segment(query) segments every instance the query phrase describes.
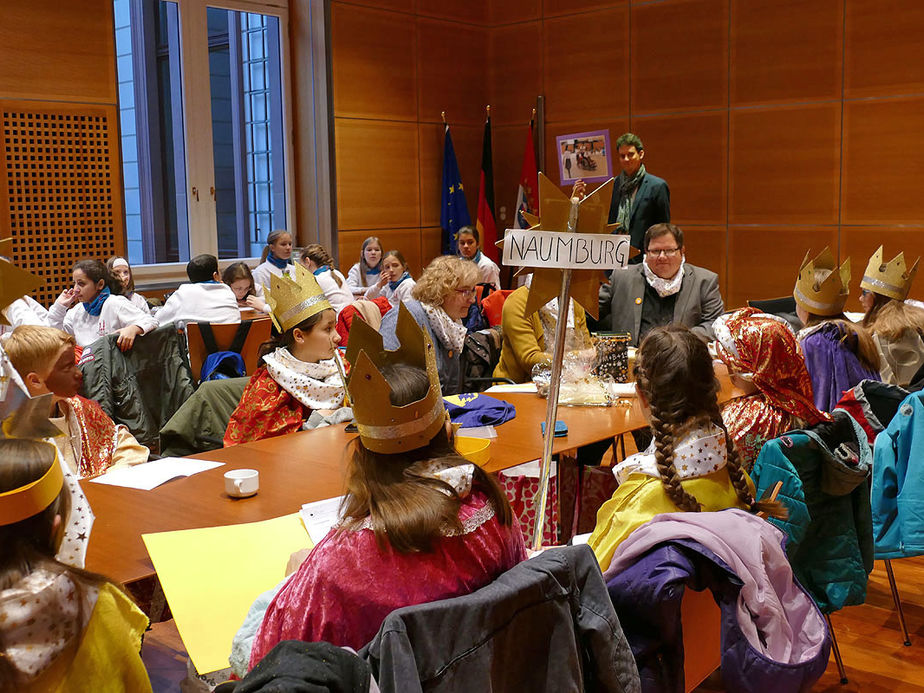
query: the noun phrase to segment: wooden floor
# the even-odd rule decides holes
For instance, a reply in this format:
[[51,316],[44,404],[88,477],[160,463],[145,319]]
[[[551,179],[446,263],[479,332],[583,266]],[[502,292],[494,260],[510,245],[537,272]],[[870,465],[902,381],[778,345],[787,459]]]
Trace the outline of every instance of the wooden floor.
[[[892,561],[912,642],[912,647],[904,647],[883,563],[878,561],[870,578],[866,604],[847,608],[833,615],[832,620],[848,676],[848,684],[842,685],[832,656],[826,673],[813,690],[834,693],[860,691],[864,693],[924,692],[924,557]],[[142,654],[151,677],[154,693],[179,691],[179,683],[186,675],[185,652],[172,620],[157,625],[146,634]],[[720,684],[708,683],[697,691],[724,690]]]

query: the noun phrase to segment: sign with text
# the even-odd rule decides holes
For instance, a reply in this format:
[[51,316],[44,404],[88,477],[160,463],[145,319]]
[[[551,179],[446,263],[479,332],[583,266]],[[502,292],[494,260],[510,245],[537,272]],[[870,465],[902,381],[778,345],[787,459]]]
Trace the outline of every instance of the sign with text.
[[630,236],[624,235],[571,233],[523,229],[507,229],[504,238],[502,263],[506,266],[517,266],[582,270],[626,268],[630,255]]

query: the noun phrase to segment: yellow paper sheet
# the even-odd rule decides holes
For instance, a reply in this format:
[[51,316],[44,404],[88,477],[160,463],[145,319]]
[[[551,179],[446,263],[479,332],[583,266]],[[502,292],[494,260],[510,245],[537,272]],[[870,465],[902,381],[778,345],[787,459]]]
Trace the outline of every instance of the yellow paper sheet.
[[311,542],[298,513],[261,522],[142,535],[184,644],[198,672],[207,673],[228,667],[232,638],[243,622],[249,608],[257,596],[279,583],[285,577],[285,568],[291,553],[312,546]]

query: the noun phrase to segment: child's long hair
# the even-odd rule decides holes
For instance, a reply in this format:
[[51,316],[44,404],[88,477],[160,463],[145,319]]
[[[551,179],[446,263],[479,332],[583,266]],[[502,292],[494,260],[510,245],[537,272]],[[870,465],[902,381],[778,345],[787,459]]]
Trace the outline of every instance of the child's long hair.
[[336,272],[337,268],[332,257],[325,247],[319,244],[310,244],[301,250],[300,257],[309,259],[319,267],[326,266],[330,268],[332,276],[338,287],[342,287],[342,281]]
[[[909,305],[900,300],[885,297],[886,301],[881,304],[875,303],[865,316],[862,324],[870,333],[874,333],[891,342],[899,340],[909,333],[924,334],[924,310],[915,306]],[[880,294],[874,294],[878,301]]]
[[[122,291],[123,295],[129,296],[134,293],[135,289],[133,274],[130,264],[128,265],[129,277],[128,284],[122,283]],[[115,276],[112,271],[114,263],[119,260],[123,260],[128,264],[127,259],[120,256],[113,256],[106,261],[105,265],[110,274],[115,278]]]
[[[378,245],[381,253],[382,251],[382,245],[378,237],[370,236],[365,239],[362,244],[359,263],[360,273],[360,281],[362,286],[367,286],[366,281],[366,272],[371,269],[366,261],[365,254],[365,249],[370,243],[374,243]],[[380,255],[379,266],[380,268],[385,255]]]
[[283,234],[289,234],[290,232],[284,229],[277,229],[272,231],[267,235],[266,244],[262,250],[260,263],[262,263],[266,261],[270,251],[270,246],[274,244]]
[[755,501],[750,491],[736,451],[721,416],[717,396],[720,388],[706,344],[683,325],[670,325],[650,331],[640,346],[635,367],[637,386],[648,402],[655,445],[655,458],[663,487],[671,501],[683,511],[693,512],[702,510],[699,501],[682,487],[674,462],[675,445],[696,426],[714,424],[725,433],[728,474],[739,499],[751,512],[762,511],[774,517],[786,517],[786,508],[779,501]]
[[[431,550],[436,540],[445,529],[462,531],[458,513],[462,501],[455,489],[441,480],[416,474],[409,469],[415,462],[441,460],[462,464],[467,463],[454,449],[444,428],[424,447],[400,454],[384,454],[368,451],[357,437],[354,441],[347,474],[347,493],[342,503],[343,530],[357,529],[367,517],[371,520],[378,545],[383,551],[387,545],[399,553],[426,552]],[[391,388],[391,403],[396,406],[406,405],[424,397],[430,385],[425,370],[404,365],[382,367],[382,372]],[[475,465],[472,484],[488,496],[500,524],[510,525],[514,518],[506,496],[494,478]]]
[[222,274],[222,282],[230,286],[232,283],[241,279],[247,279],[251,284],[246,296],[255,295],[255,285],[252,272],[249,266],[243,262],[236,262],[227,266]]
[[102,280],[105,282],[105,287],[109,287],[111,295],[121,295],[124,293],[121,281],[114,277],[110,272],[105,264],[99,260],[95,259],[84,259],[75,263],[72,268],[72,271],[79,270],[89,279],[95,284]]
[[[82,605],[84,600],[79,592],[86,584],[100,584],[108,581],[105,577],[60,563],[54,558],[61,538],[53,532],[55,516],[67,517],[70,503],[69,491],[65,486],[48,508],[22,521],[9,525],[0,525],[0,592],[10,588],[39,568],[44,568],[58,574],[67,573],[78,579],[73,580],[79,595],[78,604]],[[56,462],[54,445],[38,441],[19,439],[0,439],[0,493],[8,492],[40,479]],[[14,690],[15,672],[9,662],[0,656],[0,690]],[[3,651],[3,628],[0,624],[0,651]]]

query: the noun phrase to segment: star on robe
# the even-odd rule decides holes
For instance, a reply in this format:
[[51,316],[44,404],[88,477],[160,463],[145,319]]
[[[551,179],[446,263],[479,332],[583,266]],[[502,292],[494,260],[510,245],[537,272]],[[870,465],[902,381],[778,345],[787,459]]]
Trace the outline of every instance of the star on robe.
[[[568,232],[568,223],[571,207],[571,199],[548,179],[544,174],[539,173],[539,217],[523,212],[524,217],[531,225],[529,229],[558,232]],[[610,179],[581,201],[575,232],[580,233],[611,234],[618,226],[607,223],[614,179]],[[533,313],[558,295],[561,287],[562,270],[554,268],[534,268],[526,309],[527,314]],[[599,288],[604,277],[600,270],[573,270],[571,284],[571,297],[584,308],[587,313],[596,318],[599,311]]]
[[[18,299],[24,296],[43,284],[44,280],[29,272],[21,269],[4,260],[0,260],[0,311],[4,309]],[[12,238],[0,239],[0,255],[5,254],[9,255]],[[10,324],[2,312],[0,314],[0,324],[8,325]]]

